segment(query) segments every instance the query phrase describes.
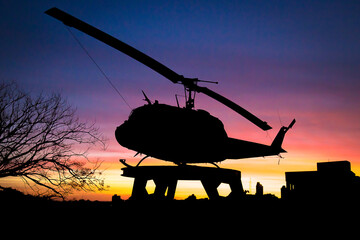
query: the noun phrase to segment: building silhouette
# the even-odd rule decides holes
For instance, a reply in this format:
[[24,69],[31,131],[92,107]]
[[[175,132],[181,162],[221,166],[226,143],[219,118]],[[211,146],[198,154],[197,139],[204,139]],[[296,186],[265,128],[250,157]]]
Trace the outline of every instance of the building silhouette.
[[281,190],[281,199],[298,200],[356,200],[360,199],[360,177],[356,176],[351,170],[351,165],[349,161],[337,161],[333,162],[317,162],[317,171],[289,172],[285,172],[286,184],[286,188],[284,185]]
[[256,194],[254,195],[259,196],[263,196],[263,185],[259,182],[257,182],[256,187]]

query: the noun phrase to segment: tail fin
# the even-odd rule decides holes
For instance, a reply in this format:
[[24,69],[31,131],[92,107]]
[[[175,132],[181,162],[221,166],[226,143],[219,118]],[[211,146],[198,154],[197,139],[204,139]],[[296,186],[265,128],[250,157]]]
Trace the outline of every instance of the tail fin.
[[283,140],[287,131],[292,128],[296,121],[294,118],[293,120],[289,125],[288,127],[283,126],[279,131],[277,135],[273,141],[271,145],[271,147],[279,151],[280,152],[286,152],[286,151],[282,149],[282,146]]

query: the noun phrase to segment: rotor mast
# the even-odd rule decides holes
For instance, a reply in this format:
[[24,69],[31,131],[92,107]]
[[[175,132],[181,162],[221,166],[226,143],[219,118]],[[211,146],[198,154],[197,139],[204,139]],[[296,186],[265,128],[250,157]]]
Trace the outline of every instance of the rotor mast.
[[193,109],[195,106],[195,100],[196,92],[200,92],[197,90],[199,88],[197,84],[198,82],[202,82],[209,83],[218,84],[218,82],[202,80],[200,80],[197,78],[183,78],[185,79],[181,82],[184,86],[185,96],[186,104],[186,108],[189,109]]
[[185,103],[186,109],[193,109],[195,106],[195,98],[196,92],[187,87],[184,86],[185,96]]

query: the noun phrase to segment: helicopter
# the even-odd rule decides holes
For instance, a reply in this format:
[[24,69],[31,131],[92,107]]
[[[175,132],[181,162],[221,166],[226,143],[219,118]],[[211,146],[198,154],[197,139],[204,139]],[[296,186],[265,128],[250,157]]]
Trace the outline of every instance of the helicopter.
[[[177,106],[162,104],[157,101],[151,101],[143,91],[146,104],[132,110],[127,120],[115,129],[115,135],[117,142],[122,146],[137,152],[146,155],[138,162],[137,167],[146,157],[151,157],[181,165],[200,163],[210,163],[218,167],[217,163],[229,159],[239,159],[277,155],[286,151],[282,147],[283,140],[288,130],[292,128],[296,121],[295,119],[287,126],[281,127],[271,145],[267,145],[228,137],[221,120],[213,116],[207,111],[200,109],[195,109],[195,99],[196,93],[202,93],[216,100],[239,114],[249,121],[265,131],[272,129],[267,122],[263,121],[239,105],[206,87],[199,86],[199,83],[219,83],[210,81],[201,80],[197,78],[188,78],[180,75],[154,59],[140,51],[108,34],[84,22],[57,8],[52,8],[44,12],[67,25],[74,28],[110,46],[136,60],[163,76],[175,84],[183,84],[185,95],[185,107],[181,107],[176,96]],[[126,166],[125,160],[121,160]]]

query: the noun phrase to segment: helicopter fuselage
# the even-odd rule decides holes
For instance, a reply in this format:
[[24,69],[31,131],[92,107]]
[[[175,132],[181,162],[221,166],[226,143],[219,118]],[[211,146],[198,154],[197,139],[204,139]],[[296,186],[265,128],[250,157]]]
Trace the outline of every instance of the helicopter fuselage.
[[117,140],[120,145],[143,154],[166,161],[170,161],[177,164],[190,163],[208,163],[219,162],[228,159],[236,159],[271,155],[275,155],[285,151],[280,147],[274,147],[232,138],[229,138],[221,121],[204,110],[196,110],[155,103],[156,104],[147,104],[137,108],[132,111],[128,119],[116,129],[115,134]]
[[157,158],[177,163],[190,162],[196,162],[221,161],[225,159],[224,153],[220,150],[226,142],[227,136],[222,122],[217,118],[212,116],[207,112],[203,110],[196,110],[176,107],[164,104],[148,104],[137,108],[132,111],[128,119],[116,129],[115,134],[116,138],[120,145],[141,153]]

